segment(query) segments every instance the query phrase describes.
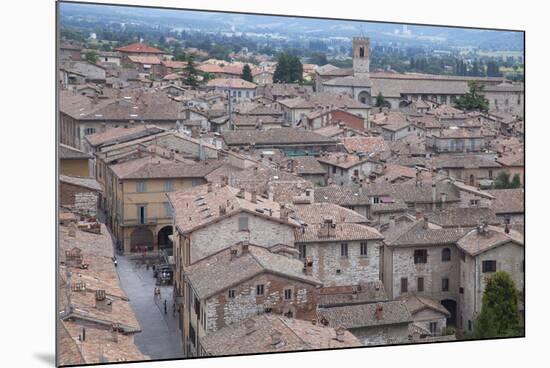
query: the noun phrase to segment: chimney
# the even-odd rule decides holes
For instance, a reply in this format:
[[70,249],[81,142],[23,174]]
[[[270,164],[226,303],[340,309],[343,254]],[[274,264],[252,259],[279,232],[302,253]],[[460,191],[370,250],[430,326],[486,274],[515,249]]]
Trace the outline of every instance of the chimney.
[[95,295],[95,307],[100,310],[109,311],[113,310],[112,309],[112,300],[106,297],[106,295],[105,290],[96,290]]
[[83,326],[81,330],[80,341],[85,341],[86,339],[86,328],[84,327]]
[[254,332],[255,330],[255,321],[251,318],[249,318],[244,321],[245,331],[246,329],[246,335],[248,335]]
[[274,330],[271,334],[271,344],[276,346],[282,342],[282,334],[278,330]]
[[288,221],[289,211],[290,213],[289,209],[285,208],[286,207],[281,207],[280,210],[280,219],[284,221]]
[[247,240],[243,240],[241,243],[241,254],[247,254],[249,250],[249,241]]
[[423,229],[426,229],[424,230],[428,229],[428,218],[429,217],[425,216],[423,218],[423,223],[422,225]]
[[101,123],[100,132],[102,132],[102,133],[106,131],[107,130],[106,125],[106,123]]
[[447,195],[447,194],[442,192],[441,195],[441,208],[444,209],[446,203]]
[[435,210],[436,200],[436,185],[434,182],[432,185],[432,210]]
[[221,187],[224,187],[228,185],[229,178],[227,178],[229,177],[224,175],[224,176],[221,177]]
[[376,307],[375,318],[378,320],[382,320],[383,318],[383,308],[382,304],[378,304]]
[[237,199],[238,198],[244,199],[245,193],[245,192],[244,188],[240,188],[238,193],[236,195]]
[[237,254],[237,249],[235,248],[231,248],[230,251],[230,260],[234,260],[232,259],[236,258]]
[[210,193],[212,192],[213,186],[212,182],[208,182],[207,185],[207,192]]
[[254,191],[251,191],[251,202],[253,203],[257,203],[257,194],[256,190],[252,190]]
[[219,204],[219,215],[222,216],[226,214],[226,208],[225,204],[221,204],[220,206]]
[[344,342],[345,329],[342,327],[340,327],[336,329],[336,340],[340,342]]
[[312,271],[313,261],[311,258],[307,257],[306,258],[304,261],[304,266],[303,270],[305,275],[311,276],[312,275]]

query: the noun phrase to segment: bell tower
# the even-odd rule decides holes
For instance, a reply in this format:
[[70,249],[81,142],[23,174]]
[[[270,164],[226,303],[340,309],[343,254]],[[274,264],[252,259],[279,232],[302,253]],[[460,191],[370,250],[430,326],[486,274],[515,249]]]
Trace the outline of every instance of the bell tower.
[[353,71],[354,75],[366,74],[369,73],[369,66],[370,62],[369,58],[370,52],[370,39],[367,37],[354,37],[352,45],[353,45]]

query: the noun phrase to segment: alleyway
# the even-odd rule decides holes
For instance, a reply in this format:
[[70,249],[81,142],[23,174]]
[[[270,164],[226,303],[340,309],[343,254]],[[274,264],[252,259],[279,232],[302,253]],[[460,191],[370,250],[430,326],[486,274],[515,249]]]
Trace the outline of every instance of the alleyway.
[[[152,269],[146,270],[145,266],[136,266],[136,262],[124,256],[118,254],[118,272],[122,287],[130,299],[131,304],[142,328],[142,332],[135,335],[135,342],[139,349],[153,359],[159,359],[182,358],[181,338],[178,326],[178,314],[173,315],[172,304],[172,286],[161,287],[161,298],[154,298],[155,280]],[[164,299],[167,304],[167,314],[164,313]]]

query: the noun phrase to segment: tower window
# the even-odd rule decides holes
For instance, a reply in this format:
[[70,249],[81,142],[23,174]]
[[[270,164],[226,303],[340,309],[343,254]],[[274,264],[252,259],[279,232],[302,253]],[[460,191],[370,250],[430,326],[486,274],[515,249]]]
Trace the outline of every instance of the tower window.
[[365,56],[365,52],[364,47],[360,47],[359,52],[359,56],[362,58],[366,57]]

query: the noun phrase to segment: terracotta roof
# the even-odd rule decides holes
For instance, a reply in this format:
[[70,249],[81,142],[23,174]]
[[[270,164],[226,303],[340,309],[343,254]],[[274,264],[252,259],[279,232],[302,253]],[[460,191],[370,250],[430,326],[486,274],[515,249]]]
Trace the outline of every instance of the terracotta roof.
[[[199,299],[206,299],[220,292],[235,286],[258,275],[265,273],[271,273],[281,277],[315,285],[321,285],[321,281],[314,277],[306,275],[303,271],[303,261],[274,253],[263,247],[249,244],[248,251],[242,250],[242,245],[232,246],[202,259],[186,267],[184,271],[185,276]],[[236,257],[230,254],[232,248],[238,251]]]
[[189,163],[175,162],[171,160],[156,156],[148,156],[128,161],[110,166],[111,170],[116,174],[119,179],[136,179],[171,178],[203,178],[209,173],[221,165],[221,162],[212,162],[208,161],[193,163]]
[[318,161],[323,164],[326,164],[339,167],[345,169],[349,169],[356,166],[364,163],[370,160],[369,157],[360,157],[356,155],[340,152],[336,152],[334,153],[328,153],[319,157],[318,156]]
[[347,186],[328,185],[330,186],[316,188],[314,194],[315,202],[327,202],[345,206],[362,205],[366,205],[370,204],[370,199],[367,192],[364,190],[362,191],[358,188]]
[[325,216],[332,216],[339,223],[343,222],[352,223],[366,223],[368,219],[354,211],[332,203],[311,203],[313,204],[294,205],[294,216],[307,224],[318,224],[323,223]]
[[499,224],[502,222],[496,216],[494,211],[490,208],[476,207],[453,207],[435,211],[429,214],[429,221],[445,228],[456,227],[474,227],[483,220],[488,221],[489,224]]
[[[270,314],[265,314],[258,316],[254,316],[237,324],[230,325],[209,334],[201,339],[201,345],[209,355],[232,355],[266,353],[273,353],[287,351],[296,351],[361,346],[359,340],[348,331],[344,331],[342,343],[336,339],[336,333],[335,329],[306,321],[294,319],[288,319],[281,316]],[[275,344],[272,337],[274,333],[280,336],[280,342]],[[246,324],[251,325],[251,330],[247,330]]]
[[383,281],[377,280],[358,284],[359,285],[335,286],[331,286],[320,288],[317,298],[317,303],[320,308],[326,308],[338,306],[358,304],[389,301],[382,282]]
[[104,131],[85,136],[85,140],[93,147],[109,144],[117,144],[155,134],[163,132],[166,130],[153,125],[136,124],[135,126],[114,128],[109,128]]
[[117,51],[127,53],[141,53],[162,54],[166,54],[166,52],[160,50],[154,47],[147,45],[143,43],[134,43],[132,44],[117,48],[114,50]]
[[223,72],[223,68],[216,64],[202,64],[198,66],[197,65],[196,69],[201,71],[205,73],[221,73]]
[[[244,198],[238,198],[239,189],[228,186],[220,187],[213,185],[212,192],[207,192],[207,185],[203,185],[189,190],[168,193],[167,195],[175,210],[175,223],[180,232],[184,233],[188,233],[205,226],[211,223],[219,221],[238,213],[245,212],[294,227],[298,227],[299,223],[290,218],[287,219],[281,218],[281,208],[280,204],[265,198],[258,194],[256,202],[252,202],[252,194],[248,192],[244,192]],[[223,206],[225,213],[219,214]]]
[[382,137],[348,137],[340,139],[342,143],[347,151],[351,153],[355,152],[374,153],[380,152],[387,151],[389,148],[387,144]]
[[84,152],[73,147],[62,144],[60,144],[59,147],[58,151],[59,159],[63,160],[64,159],[88,159],[92,158],[92,156]]
[[427,309],[431,309],[438,312],[443,314],[447,317],[451,316],[450,312],[437,300],[424,295],[410,294],[406,294],[400,298],[405,304],[410,313],[414,316],[417,313],[423,310]]
[[179,61],[165,60],[161,62],[162,64],[163,65],[168,68],[179,69],[184,69],[188,64],[188,62],[183,61]]
[[331,233],[330,236],[327,236],[329,230],[327,226],[320,224],[309,224],[306,226],[295,230],[295,243],[308,243],[312,242],[316,243],[323,242],[346,241],[365,240],[380,240],[384,237],[374,228],[359,224],[353,223],[336,223],[334,228],[330,229]]
[[279,103],[289,108],[302,109],[310,109],[315,108],[318,106],[333,106],[338,108],[359,109],[370,109],[368,105],[363,104],[347,95],[324,92],[317,92],[304,96],[306,97],[297,97],[289,99],[278,100]]
[[247,81],[239,78],[216,78],[207,82],[207,87],[230,88],[256,89],[256,84]]
[[428,227],[428,229],[423,228],[424,219],[419,220],[407,225],[395,232],[391,233],[385,232],[385,243],[390,246],[423,246],[436,245],[455,244],[460,238],[466,234],[468,230],[457,228],[451,228],[435,229]]
[[257,145],[283,145],[299,144],[303,143],[308,144],[337,144],[334,140],[310,131],[284,127],[279,129],[257,130],[235,131],[226,131],[222,132],[222,136],[227,145],[249,145],[254,142]]
[[145,56],[131,55],[127,58],[134,63],[143,64],[160,65],[161,61],[157,56]]
[[485,233],[479,234],[477,228],[470,231],[457,242],[457,246],[469,254],[475,256],[489,250],[510,242],[523,246],[524,244],[524,236],[515,230],[510,229],[508,234],[506,234],[504,228],[488,225]]
[[95,178],[74,177],[74,176],[59,175],[59,181],[65,183],[89,189],[93,191],[103,191],[100,185]]
[[[319,308],[319,315],[327,320],[331,327],[341,326],[348,329],[381,326],[397,324],[407,324],[412,322],[412,317],[404,302],[396,300],[392,301],[344,306],[328,308]],[[376,316],[376,311],[378,307],[382,307],[382,312],[379,320]]]
[[525,209],[525,205],[524,201],[525,191],[522,187],[517,189],[508,189],[488,190],[489,193],[495,197],[495,199],[492,203],[491,208],[496,214],[503,214],[524,213]]
[[321,175],[326,173],[326,171],[315,157],[309,156],[298,156],[286,159],[283,165],[287,165],[289,162],[293,161],[295,165],[296,174],[300,175],[304,175],[311,174],[309,175],[321,174]]
[[510,167],[514,166],[519,167],[523,167],[524,165],[524,156],[523,152],[518,153],[504,155],[501,157],[497,158],[497,162],[506,167]]

